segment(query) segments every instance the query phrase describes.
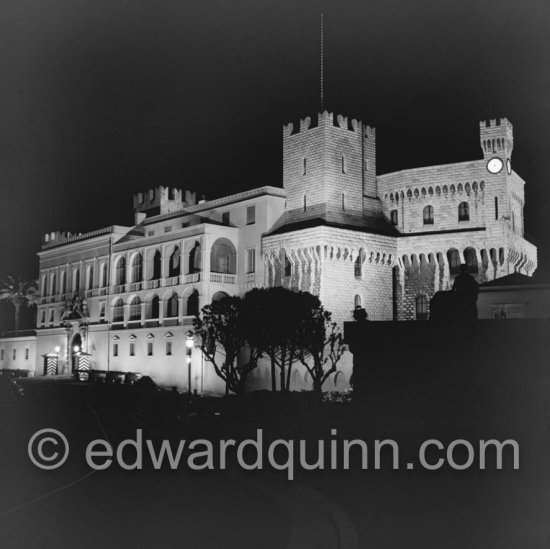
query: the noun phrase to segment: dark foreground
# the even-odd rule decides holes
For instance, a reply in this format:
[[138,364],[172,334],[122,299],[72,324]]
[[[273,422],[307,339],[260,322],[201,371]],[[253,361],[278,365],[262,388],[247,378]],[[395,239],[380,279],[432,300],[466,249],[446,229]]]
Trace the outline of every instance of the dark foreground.
[[[404,413],[406,405],[382,416],[376,410],[386,409],[383,396],[372,397],[360,407],[347,404],[317,404],[302,394],[284,400],[265,393],[250,396],[246,401],[215,399],[197,401],[190,416],[184,399],[176,399],[169,393],[141,393],[129,387],[32,378],[24,382],[25,396],[0,400],[2,453],[0,459],[0,541],[2,548],[98,547],[319,548],[492,548],[507,549],[547,547],[550,541],[550,452],[548,422],[549,402],[535,397],[516,420],[480,422],[438,416],[431,411],[424,415]],[[231,462],[225,471],[154,470],[148,463],[138,471],[125,471],[118,467],[92,473],[83,458],[85,446],[95,438],[108,438],[113,444],[134,436],[139,427],[146,437],[156,440],[243,438],[254,436],[256,428],[263,428],[267,439],[287,438],[329,441],[331,427],[343,438],[362,437],[371,445],[374,439],[392,438],[399,442],[401,455],[414,462],[417,447],[424,439],[437,438],[446,442],[456,438],[519,438],[521,443],[520,471],[512,471],[510,459],[499,472],[489,460],[485,472],[476,467],[466,470],[392,470],[388,459],[382,460],[383,469],[362,471],[356,455],[349,470],[297,471],[295,481],[287,481],[285,473],[271,470],[244,472]],[[72,446],[68,461],[57,471],[41,471],[27,457],[27,442],[35,431],[49,426],[64,432]],[[525,430],[525,422],[531,422],[534,428]]]

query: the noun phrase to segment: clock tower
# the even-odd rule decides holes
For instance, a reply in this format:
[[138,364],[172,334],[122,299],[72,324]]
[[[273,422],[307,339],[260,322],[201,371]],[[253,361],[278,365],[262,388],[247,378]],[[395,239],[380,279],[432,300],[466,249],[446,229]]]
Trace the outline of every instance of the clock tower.
[[480,144],[483,152],[484,158],[487,162],[487,168],[489,172],[495,174],[504,169],[511,175],[511,158],[513,147],[513,127],[510,121],[506,117],[496,120],[480,121]]

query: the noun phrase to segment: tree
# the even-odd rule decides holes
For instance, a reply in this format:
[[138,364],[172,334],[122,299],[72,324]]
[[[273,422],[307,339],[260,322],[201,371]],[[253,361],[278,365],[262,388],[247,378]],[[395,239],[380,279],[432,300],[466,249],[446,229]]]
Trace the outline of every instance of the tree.
[[201,314],[196,316],[193,322],[195,335],[199,337],[199,346],[207,360],[211,362],[218,376],[226,382],[226,392],[232,391],[237,394],[244,392],[247,378],[250,372],[256,367],[259,356],[259,352],[257,348],[248,344],[243,317],[243,300],[238,297],[225,297],[202,308]]
[[35,305],[38,299],[38,285],[36,280],[25,280],[20,277],[15,277],[9,276],[0,281],[0,300],[13,304],[14,310],[14,330],[19,330],[21,325],[21,312],[24,305],[28,307]]
[[337,324],[332,321],[332,314],[321,305],[312,310],[311,314],[303,326],[302,343],[298,355],[299,360],[309,372],[313,381],[313,391],[320,396],[322,392],[323,385],[329,377],[337,372],[337,365],[346,349],[341,331]]
[[294,291],[280,287],[253,289],[244,296],[244,310],[248,319],[246,323],[248,338],[259,351],[261,355],[269,357],[271,364],[271,376],[272,390],[277,391],[276,372],[279,372],[279,386],[281,391],[289,391],[293,365],[299,362],[301,355],[307,354],[307,350],[303,348],[307,333],[312,326],[312,319],[322,307],[318,298],[307,292]]

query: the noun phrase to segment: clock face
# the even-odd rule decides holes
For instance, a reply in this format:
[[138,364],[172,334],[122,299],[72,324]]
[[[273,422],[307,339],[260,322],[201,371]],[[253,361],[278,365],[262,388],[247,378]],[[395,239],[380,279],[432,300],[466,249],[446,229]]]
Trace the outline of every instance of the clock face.
[[507,159],[506,164],[508,174],[510,175],[512,171],[511,164],[511,163],[510,159]]
[[503,163],[501,159],[499,158],[493,157],[495,158],[490,159],[487,164],[487,170],[491,173],[495,174],[499,173],[502,169],[503,167]]

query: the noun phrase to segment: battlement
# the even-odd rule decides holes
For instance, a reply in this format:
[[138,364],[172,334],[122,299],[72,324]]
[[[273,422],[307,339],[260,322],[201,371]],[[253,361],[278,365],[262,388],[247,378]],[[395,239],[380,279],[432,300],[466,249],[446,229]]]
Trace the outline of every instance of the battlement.
[[488,158],[495,154],[505,154],[508,158],[511,156],[513,148],[513,124],[506,118],[500,118],[480,121],[480,144],[484,154],[484,158]]
[[180,189],[161,186],[158,186],[147,191],[138,193],[133,196],[133,205],[136,212],[148,212],[151,210],[156,210],[153,215],[165,213],[182,209],[196,204],[196,192],[184,191]]
[[291,122],[283,126],[283,139],[306,132],[311,129],[328,126],[356,133],[363,131],[364,138],[375,138],[375,128],[365,125],[360,121],[353,119],[349,120],[347,116],[337,115],[335,120],[334,113],[324,111],[317,114],[317,125],[312,125],[312,117],[306,117],[300,120],[295,129],[295,125]]
[[506,118],[502,118],[498,119],[493,119],[480,121],[480,131],[487,128],[491,128],[504,127],[508,129],[513,130],[513,126],[511,122]]

